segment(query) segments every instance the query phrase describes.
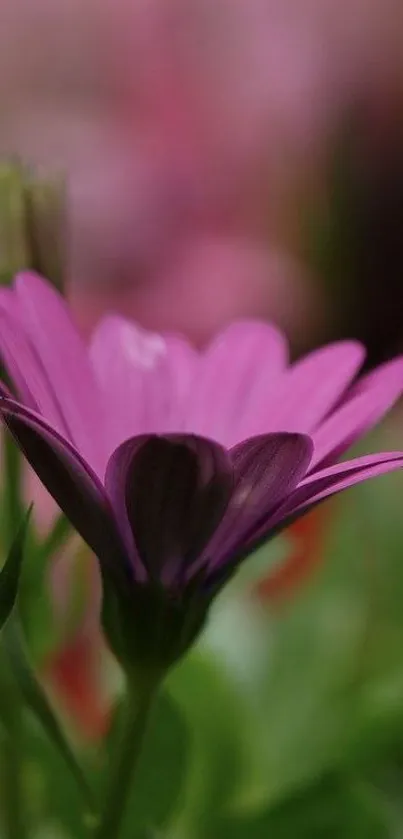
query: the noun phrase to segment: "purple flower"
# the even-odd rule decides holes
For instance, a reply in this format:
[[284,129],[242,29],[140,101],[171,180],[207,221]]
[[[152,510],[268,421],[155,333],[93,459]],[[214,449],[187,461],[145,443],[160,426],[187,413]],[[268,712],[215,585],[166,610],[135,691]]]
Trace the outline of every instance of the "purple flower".
[[148,334],[121,317],[111,316],[100,322],[88,349],[79,338],[62,298],[41,279],[29,273],[18,276],[13,289],[0,292],[0,350],[19,398],[18,402],[4,389],[0,405],[4,420],[39,477],[80,534],[97,555],[104,579],[104,624],[115,651],[123,661],[155,658],[167,666],[184,651],[200,628],[212,598],[246,555],[323,499],[358,482],[403,466],[403,451],[377,454],[335,464],[335,460],[382,416],[403,390],[403,358],[391,362],[356,381],[364,350],[355,342],[340,342],[315,352],[293,365],[287,365],[285,340],[274,327],[255,322],[238,322],[228,328],[202,353],[197,353],[181,337]]

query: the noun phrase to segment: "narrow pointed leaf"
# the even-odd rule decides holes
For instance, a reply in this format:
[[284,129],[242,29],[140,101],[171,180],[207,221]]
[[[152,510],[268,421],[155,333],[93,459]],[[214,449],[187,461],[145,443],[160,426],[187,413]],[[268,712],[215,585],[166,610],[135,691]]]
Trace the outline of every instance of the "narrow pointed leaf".
[[66,738],[59,722],[52,709],[47,697],[32,668],[25,650],[25,645],[20,628],[15,621],[10,621],[5,628],[2,639],[5,650],[8,656],[14,677],[28,707],[42,726],[48,737],[64,760],[76,782],[90,810],[93,811],[93,796],[85,775]]
[[0,629],[4,626],[14,607],[17,598],[21,573],[26,535],[31,511],[32,508],[30,508],[23,521],[9,551],[6,561],[0,573]]
[[48,531],[38,550],[41,556],[46,560],[57,554],[58,551],[65,546],[72,533],[72,527],[68,519],[63,514],[59,514],[53,524]]

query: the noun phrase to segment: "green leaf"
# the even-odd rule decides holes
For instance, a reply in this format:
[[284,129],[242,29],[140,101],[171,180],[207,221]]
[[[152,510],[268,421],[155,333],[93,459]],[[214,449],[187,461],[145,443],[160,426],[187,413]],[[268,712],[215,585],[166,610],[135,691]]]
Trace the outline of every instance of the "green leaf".
[[[25,510],[25,505],[23,500],[22,481],[22,472],[23,462],[21,454],[14,440],[11,435],[7,430],[4,436],[3,447],[3,453],[4,461],[3,465],[4,483],[2,494],[2,536],[6,550],[14,539],[14,535],[19,524],[23,518]],[[1,373],[6,382],[8,381],[6,372],[1,366]]]
[[25,646],[20,628],[14,621],[10,621],[6,626],[3,633],[2,642],[9,660],[14,678],[27,706],[42,726],[48,737],[63,758],[66,765],[75,779],[89,808],[93,810],[93,803],[92,792],[83,771],[76,758],[65,736],[61,726],[53,711],[48,699],[31,666],[25,651]]
[[23,521],[11,546],[5,563],[0,573],[0,629],[3,627],[10,615],[15,605],[18,593],[27,530],[32,507],[30,508]]
[[[90,594],[90,587],[88,583],[88,564],[90,553],[81,541],[72,539],[73,531],[64,516],[58,516],[44,538],[40,537],[33,526],[30,530],[29,548],[23,570],[19,595],[19,610],[25,637],[29,647],[30,657],[36,667],[40,667],[70,640],[83,618]],[[71,568],[68,575],[67,589],[64,594],[66,606],[61,610],[56,610],[49,578],[51,564],[57,554],[63,550]]]
[[46,559],[49,559],[58,553],[59,550],[66,544],[72,533],[72,528],[70,522],[63,514],[59,514],[50,528],[45,537],[41,542],[38,552]]
[[174,825],[173,835],[197,837],[211,837],[213,826],[238,794],[244,782],[250,783],[253,772],[247,748],[251,731],[250,724],[253,712],[248,715],[239,686],[229,671],[210,653],[199,645],[172,672],[168,680],[169,687],[186,717],[190,735],[190,757],[184,793],[181,803],[181,810]]
[[215,834],[209,839],[266,839],[272,837],[281,839],[342,839],[391,839],[390,822],[387,808],[379,804],[379,793],[361,781],[337,775],[330,775],[324,779],[299,791],[275,808],[248,815],[242,814],[223,820]]
[[72,775],[66,771],[63,759],[34,717],[25,718],[23,737],[23,764],[22,769],[23,777],[24,799],[27,821],[32,837],[45,836],[49,839],[59,837],[65,839],[87,839],[88,831],[86,815],[83,811],[82,796]]
[[[391,505],[383,495],[371,495],[369,486],[352,492],[348,502],[337,506],[323,559],[311,581],[273,613],[266,637],[267,660],[264,683],[256,694],[260,707],[256,716],[266,786],[264,793],[266,805],[273,807],[299,789],[337,768],[355,768],[379,760],[398,738],[401,744],[403,737],[403,669],[401,651],[403,643],[403,613],[401,609],[401,586],[396,583],[402,579],[401,538],[397,538],[398,520],[392,526]],[[395,507],[399,497],[395,487]]]

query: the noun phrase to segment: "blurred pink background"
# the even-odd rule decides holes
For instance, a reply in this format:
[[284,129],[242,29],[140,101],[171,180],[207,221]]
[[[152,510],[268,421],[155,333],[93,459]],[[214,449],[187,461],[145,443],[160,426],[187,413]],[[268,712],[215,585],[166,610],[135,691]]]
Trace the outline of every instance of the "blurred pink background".
[[398,0],[357,0],[335,3],[328,0],[203,0],[87,0],[85,6],[77,0],[2,0],[0,59],[1,150],[47,166],[68,168],[71,206],[71,294],[86,329],[110,303],[150,327],[180,329],[202,343],[223,323],[241,314],[271,317],[281,323],[299,346],[320,328],[326,315],[325,298],[304,262],[304,212],[324,190],[327,157],[340,121],[357,95],[370,89],[379,96],[402,81],[403,8]]

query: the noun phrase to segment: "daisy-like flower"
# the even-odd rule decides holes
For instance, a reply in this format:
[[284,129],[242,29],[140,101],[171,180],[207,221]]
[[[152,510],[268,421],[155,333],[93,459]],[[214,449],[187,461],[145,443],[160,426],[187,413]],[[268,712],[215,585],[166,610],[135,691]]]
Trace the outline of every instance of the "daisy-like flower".
[[185,651],[202,626],[212,599],[248,553],[327,497],[366,479],[403,466],[403,452],[382,453],[336,463],[339,456],[386,412],[403,390],[403,359],[396,359],[364,377],[356,378],[363,359],[363,348],[355,342],[340,342],[319,350],[289,366],[284,338],[274,327],[257,322],[238,322],[228,328],[201,354],[178,336],[149,334],[123,318],[110,315],[99,324],[88,347],[81,340],[71,320],[68,308],[56,291],[34,274],[21,274],[0,296],[0,351],[18,396],[17,400],[4,388],[0,408],[7,426],[40,479],[99,560],[104,582],[104,627],[114,651],[125,666],[165,669]]

